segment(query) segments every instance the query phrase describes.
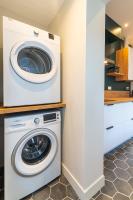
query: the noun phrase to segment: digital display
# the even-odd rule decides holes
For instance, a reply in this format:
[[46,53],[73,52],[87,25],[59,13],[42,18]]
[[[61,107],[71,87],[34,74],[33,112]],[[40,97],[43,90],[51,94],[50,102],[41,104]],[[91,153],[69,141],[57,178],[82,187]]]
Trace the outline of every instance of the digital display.
[[43,116],[44,122],[51,120],[56,120],[56,113],[50,113],[52,114],[47,114]]

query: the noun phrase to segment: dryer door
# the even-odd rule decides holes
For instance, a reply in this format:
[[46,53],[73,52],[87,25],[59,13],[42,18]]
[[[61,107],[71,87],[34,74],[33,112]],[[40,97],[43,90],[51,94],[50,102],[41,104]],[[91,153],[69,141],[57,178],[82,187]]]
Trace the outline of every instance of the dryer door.
[[25,42],[20,42],[15,45],[11,51],[10,57],[11,63],[12,66],[14,70],[19,76],[27,81],[34,83],[42,83],[46,82],[50,80],[55,76],[57,69],[54,56],[52,52],[47,46],[42,43],[44,42],[36,41],[23,41]]
[[38,129],[34,130],[25,135],[17,144],[13,151],[12,156],[12,165],[16,172],[21,175],[24,176],[33,176],[42,172],[43,171],[51,164],[55,157],[57,152],[58,144],[56,136],[51,130],[47,129]]

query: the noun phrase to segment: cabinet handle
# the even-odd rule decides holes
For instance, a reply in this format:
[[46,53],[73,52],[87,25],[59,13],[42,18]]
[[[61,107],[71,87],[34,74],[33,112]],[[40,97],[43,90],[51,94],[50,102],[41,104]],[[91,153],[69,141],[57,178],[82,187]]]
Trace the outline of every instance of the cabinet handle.
[[113,106],[115,104],[107,104],[107,106]]
[[114,126],[109,126],[111,127],[107,127],[106,130],[109,130],[114,128]]

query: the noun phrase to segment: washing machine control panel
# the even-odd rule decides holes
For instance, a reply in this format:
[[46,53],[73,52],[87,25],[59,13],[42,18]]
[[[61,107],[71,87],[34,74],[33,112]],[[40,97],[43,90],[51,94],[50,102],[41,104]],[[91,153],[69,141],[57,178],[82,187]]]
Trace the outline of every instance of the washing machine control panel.
[[47,113],[43,115],[43,122],[45,123],[52,122],[60,120],[60,113],[56,112],[52,112],[54,113]]

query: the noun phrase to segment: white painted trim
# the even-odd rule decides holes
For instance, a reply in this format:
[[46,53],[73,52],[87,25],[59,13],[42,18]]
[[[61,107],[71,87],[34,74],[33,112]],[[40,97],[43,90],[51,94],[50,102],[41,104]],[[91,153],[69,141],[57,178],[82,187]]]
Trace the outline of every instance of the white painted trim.
[[64,175],[68,180],[72,186],[75,190],[77,194],[81,200],[88,200],[100,190],[105,184],[105,178],[103,174],[101,177],[100,177],[89,186],[87,187],[89,188],[84,189],[76,179],[71,173],[66,166],[62,163],[62,172]]

